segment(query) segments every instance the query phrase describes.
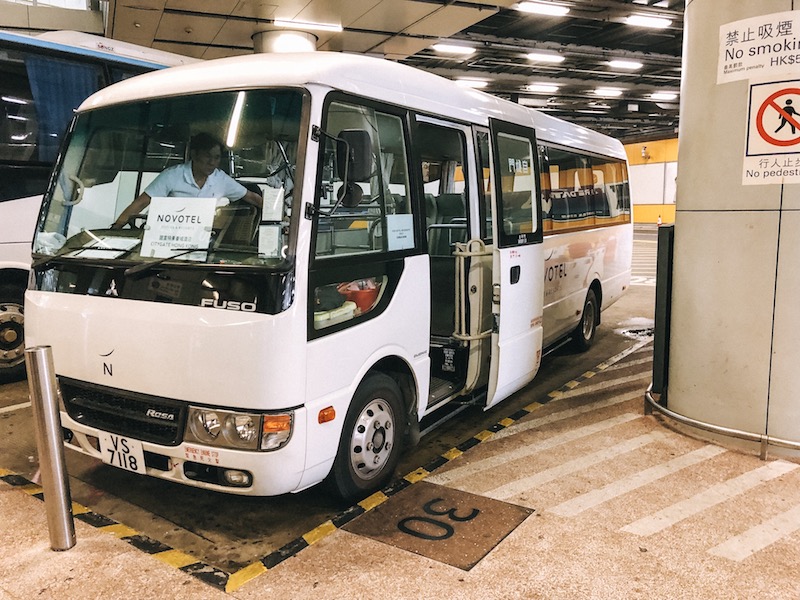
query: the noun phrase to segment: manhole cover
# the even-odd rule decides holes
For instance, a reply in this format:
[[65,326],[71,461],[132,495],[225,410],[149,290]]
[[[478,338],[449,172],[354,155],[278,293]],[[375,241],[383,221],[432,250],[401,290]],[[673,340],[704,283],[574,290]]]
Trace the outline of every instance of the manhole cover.
[[454,489],[425,482],[419,482],[391,497],[384,503],[343,527],[346,531],[365,536],[464,570],[469,570],[474,566],[531,514],[533,510]]

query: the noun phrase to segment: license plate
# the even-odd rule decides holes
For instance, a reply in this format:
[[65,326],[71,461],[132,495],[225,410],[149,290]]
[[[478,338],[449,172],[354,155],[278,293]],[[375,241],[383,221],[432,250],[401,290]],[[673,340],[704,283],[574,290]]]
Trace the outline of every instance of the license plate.
[[111,433],[104,433],[99,436],[100,444],[101,458],[104,463],[126,470],[142,474],[146,474],[143,450],[141,442]]

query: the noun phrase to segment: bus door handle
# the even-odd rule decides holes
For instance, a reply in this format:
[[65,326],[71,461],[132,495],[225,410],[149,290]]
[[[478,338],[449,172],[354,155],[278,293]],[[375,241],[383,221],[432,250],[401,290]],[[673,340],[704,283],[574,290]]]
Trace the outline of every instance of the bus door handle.
[[510,284],[516,284],[520,278],[521,268],[519,265],[511,266],[510,273]]

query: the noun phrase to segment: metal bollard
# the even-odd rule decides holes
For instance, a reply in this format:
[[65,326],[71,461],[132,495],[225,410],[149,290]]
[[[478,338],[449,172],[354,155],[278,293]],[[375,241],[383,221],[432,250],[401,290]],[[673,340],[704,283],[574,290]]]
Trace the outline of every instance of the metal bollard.
[[58,397],[59,393],[50,346],[40,346],[25,350],[25,356],[29,388],[36,427],[36,435],[51,548],[55,551],[63,551],[72,548],[76,542],[71,497],[64,455],[62,431],[59,414]]

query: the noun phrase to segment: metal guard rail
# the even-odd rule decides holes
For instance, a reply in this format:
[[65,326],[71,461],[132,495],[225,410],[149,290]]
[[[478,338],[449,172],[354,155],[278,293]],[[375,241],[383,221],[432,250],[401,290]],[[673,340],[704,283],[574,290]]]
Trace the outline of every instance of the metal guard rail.
[[761,458],[765,460],[767,456],[767,449],[769,445],[787,448],[794,450],[800,450],[800,442],[791,441],[762,434],[758,434],[712,424],[690,418],[670,410],[656,401],[652,394],[652,382],[645,391],[645,400],[650,408],[679,423],[710,432],[736,438],[759,443],[761,450]]

